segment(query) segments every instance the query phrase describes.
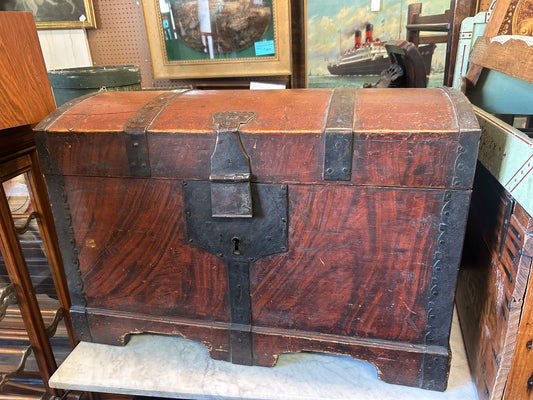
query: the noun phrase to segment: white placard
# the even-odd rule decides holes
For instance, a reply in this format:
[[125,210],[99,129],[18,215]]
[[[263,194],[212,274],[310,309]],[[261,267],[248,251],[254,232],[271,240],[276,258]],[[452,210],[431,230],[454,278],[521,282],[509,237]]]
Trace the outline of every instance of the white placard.
[[282,83],[261,82],[251,81],[250,84],[250,90],[262,90],[281,89],[285,89],[286,85]]
[[380,11],[380,6],[381,0],[371,0],[371,10],[372,12],[376,12]]

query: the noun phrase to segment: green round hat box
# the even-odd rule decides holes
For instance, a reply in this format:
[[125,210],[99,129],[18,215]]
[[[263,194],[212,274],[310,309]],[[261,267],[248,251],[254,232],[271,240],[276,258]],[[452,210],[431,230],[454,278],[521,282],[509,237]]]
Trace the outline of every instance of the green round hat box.
[[141,90],[141,74],[138,66],[130,65],[120,65],[116,66],[106,66],[84,67],[61,69],[47,71],[57,107],[77,97],[102,90],[113,91],[128,91]]

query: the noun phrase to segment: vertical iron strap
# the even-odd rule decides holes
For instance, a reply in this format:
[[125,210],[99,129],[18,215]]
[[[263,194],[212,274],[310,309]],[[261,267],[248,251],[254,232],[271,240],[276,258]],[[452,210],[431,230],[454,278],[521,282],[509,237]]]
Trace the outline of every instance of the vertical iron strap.
[[328,112],[325,133],[324,168],[323,175],[324,180],[347,181],[351,180],[353,144],[353,131],[355,111],[356,88],[346,87],[344,88],[336,88],[333,93]]
[[231,317],[230,336],[231,362],[243,365],[253,365],[253,353],[251,329],[251,322],[252,318],[251,313],[250,290],[250,264],[246,262],[241,262],[230,260],[228,263],[228,280],[230,303]]
[[465,95],[461,92],[452,88],[442,87],[441,89],[448,98],[455,115],[458,133],[457,156],[454,165],[454,173],[450,177],[451,181],[450,184],[453,189],[471,189],[473,184],[475,168],[476,168],[479,144],[481,133],[480,126],[472,107]]
[[252,320],[250,285],[250,265],[262,257],[288,251],[288,185],[251,183],[252,202],[256,206],[253,218],[221,218],[212,216],[211,201],[198,201],[209,196],[213,182],[197,181],[183,181],[183,193],[188,243],[218,257],[226,262],[227,281],[228,285],[227,293],[230,310],[230,323],[228,329],[228,338],[230,361],[238,364],[253,365]]
[[130,170],[130,175],[138,177],[147,177],[151,176],[151,172],[149,158],[149,153],[146,133],[152,122],[166,106],[176,97],[182,94],[185,91],[169,91],[157,95],[139,109],[127,122],[124,128],[124,132],[126,135],[126,149]]

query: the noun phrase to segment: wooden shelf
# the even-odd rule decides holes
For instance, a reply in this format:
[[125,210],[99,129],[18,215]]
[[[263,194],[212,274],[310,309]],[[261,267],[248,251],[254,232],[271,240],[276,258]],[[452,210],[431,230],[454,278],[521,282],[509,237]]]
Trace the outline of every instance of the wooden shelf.
[[12,394],[14,395],[0,393],[0,400],[43,400],[49,397],[42,395],[32,395]]
[[7,308],[11,305],[16,303],[16,299],[13,287],[13,285],[6,283],[0,283],[0,320],[2,320],[5,315]]
[[24,369],[26,361],[31,352],[31,348],[30,344],[8,345],[3,344],[0,348],[0,357],[2,361],[0,364],[0,390],[7,382],[10,377],[20,374]]
[[[7,391],[9,386],[20,387],[19,383],[11,381],[10,378],[27,376],[38,382],[40,377],[39,368],[33,355],[27,330],[20,309],[16,303],[12,285],[3,284],[0,288],[0,298],[5,299],[4,303],[11,303],[5,307],[3,315],[0,319],[0,395]],[[56,361],[61,362],[66,356],[70,349],[67,331],[62,321],[62,313],[58,300],[53,299],[46,295],[36,295],[47,335],[50,339],[57,334],[62,342],[60,347],[63,351],[58,352],[54,349]],[[45,391],[42,385],[22,385],[26,390],[38,392],[39,399]],[[20,394],[16,393],[7,398],[17,399]],[[35,398],[34,394],[29,397],[23,395],[23,398]],[[61,353],[60,361],[55,353]]]
[[[4,318],[0,322],[0,340],[29,340],[28,334],[26,330],[24,321],[21,314],[20,308],[16,304],[7,307]],[[37,295],[37,299],[41,311],[41,315],[45,326],[46,333],[49,338],[55,335],[60,321],[62,318],[62,312],[59,306],[59,302],[44,295]],[[0,347],[2,346],[0,341]]]

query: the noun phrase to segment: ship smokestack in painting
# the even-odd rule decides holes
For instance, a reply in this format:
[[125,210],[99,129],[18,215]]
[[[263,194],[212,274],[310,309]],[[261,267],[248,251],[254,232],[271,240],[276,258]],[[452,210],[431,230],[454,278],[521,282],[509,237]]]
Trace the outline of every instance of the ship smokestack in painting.
[[[379,76],[381,72],[387,69],[391,66],[391,60],[385,46],[386,42],[374,37],[373,23],[367,22],[358,26],[365,26],[365,39],[363,43],[361,30],[356,30],[354,34],[354,44],[347,49],[341,49],[338,57],[332,61],[328,60],[327,68],[330,74],[335,75],[351,75],[358,76],[375,75]],[[430,67],[433,54],[435,48],[435,44],[425,44],[417,47],[422,57],[425,65]],[[425,68],[429,75],[429,67]]]
[[373,25],[371,24],[367,24],[366,26],[366,30],[365,43],[369,43],[373,42]]
[[361,46],[362,41],[361,32],[360,30],[356,30],[355,33],[354,41],[354,45],[355,49],[359,49]]

